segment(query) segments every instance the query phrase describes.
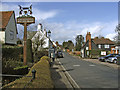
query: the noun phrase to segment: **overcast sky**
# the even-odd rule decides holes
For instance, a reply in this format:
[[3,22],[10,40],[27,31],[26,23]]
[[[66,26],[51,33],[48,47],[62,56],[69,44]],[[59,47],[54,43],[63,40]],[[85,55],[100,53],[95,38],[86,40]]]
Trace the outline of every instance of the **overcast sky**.
[[[4,10],[5,11],[14,10],[15,12],[16,17],[17,17],[19,12],[19,8],[18,5],[25,6],[30,6],[32,3],[33,9],[33,16],[35,16],[36,22],[36,23],[27,28],[32,27],[32,30],[36,30],[38,28],[32,26],[36,25],[41,22],[48,31],[50,29],[52,33],[52,35],[51,37],[53,41],[59,41],[60,43],[64,42],[62,41],[73,40],[74,43],[76,41],[74,40],[77,35],[81,35],[85,36],[87,32],[91,32],[93,38],[100,35],[110,39],[113,40],[113,37],[116,35],[115,28],[118,22],[118,3],[116,2],[34,2],[30,3],[26,2],[3,2],[2,4],[2,8],[0,8],[0,10]],[[22,35],[24,27],[20,25],[17,25],[18,29],[18,37],[23,37]]]

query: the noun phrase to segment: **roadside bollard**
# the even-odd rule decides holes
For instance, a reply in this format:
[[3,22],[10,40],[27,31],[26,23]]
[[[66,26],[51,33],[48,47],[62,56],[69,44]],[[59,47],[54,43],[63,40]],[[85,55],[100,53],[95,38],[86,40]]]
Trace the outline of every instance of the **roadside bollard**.
[[32,71],[32,79],[35,79],[36,70],[34,68]]

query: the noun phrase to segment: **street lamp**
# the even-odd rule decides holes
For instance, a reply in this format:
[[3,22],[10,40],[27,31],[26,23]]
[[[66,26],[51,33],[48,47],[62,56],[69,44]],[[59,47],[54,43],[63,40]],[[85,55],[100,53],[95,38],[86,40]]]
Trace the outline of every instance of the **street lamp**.
[[51,31],[49,29],[48,33],[48,37],[49,39],[51,35]]
[[50,58],[50,41],[51,31],[49,29],[48,34],[49,44],[49,48],[48,55]]

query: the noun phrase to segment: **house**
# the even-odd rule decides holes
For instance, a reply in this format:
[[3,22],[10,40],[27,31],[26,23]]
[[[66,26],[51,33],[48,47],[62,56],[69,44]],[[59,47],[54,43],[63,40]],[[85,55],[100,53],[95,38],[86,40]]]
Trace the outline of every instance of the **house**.
[[120,54],[120,33],[118,33],[118,35],[116,43],[112,48],[111,46],[111,54]]
[[[41,46],[41,44],[38,49],[39,52],[41,48],[50,48],[48,47],[52,48],[53,45],[56,46],[56,44],[50,40],[50,41],[49,43],[49,38],[48,38],[46,29],[43,30],[42,28],[42,24],[38,24],[37,29],[37,31],[34,35],[31,40],[33,41],[31,42],[34,42],[35,38],[39,36],[39,41],[40,43],[42,39],[45,43]],[[33,44],[33,45],[34,45],[35,44]]]
[[119,45],[117,44],[111,47],[111,54],[120,54],[120,43]]
[[111,47],[114,46],[115,43],[109,39],[107,38],[102,37],[98,38],[100,37],[91,38],[91,36],[90,32],[87,32],[86,39],[86,41],[81,50],[81,53],[83,58],[89,56],[90,55],[90,51],[93,50],[101,50],[101,55],[106,55],[108,51],[111,51]]
[[15,14],[14,11],[0,11],[0,42],[2,42],[4,44],[15,44],[13,45],[17,44],[17,33],[18,35],[16,24],[15,18]]

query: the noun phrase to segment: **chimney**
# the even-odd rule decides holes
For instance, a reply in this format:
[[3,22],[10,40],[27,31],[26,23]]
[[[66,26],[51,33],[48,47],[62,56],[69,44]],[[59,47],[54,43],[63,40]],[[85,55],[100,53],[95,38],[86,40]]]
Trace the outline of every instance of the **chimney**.
[[37,27],[38,32],[40,29],[42,32],[42,24],[40,22]]
[[44,34],[47,38],[47,33],[45,28],[44,30]]
[[91,50],[91,36],[90,32],[87,32],[86,39],[86,43],[89,39],[89,50]]

